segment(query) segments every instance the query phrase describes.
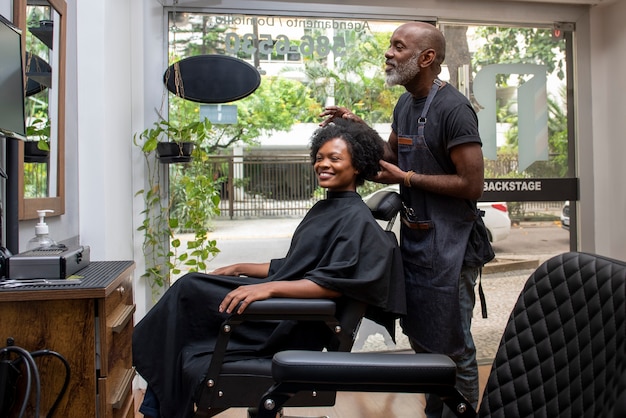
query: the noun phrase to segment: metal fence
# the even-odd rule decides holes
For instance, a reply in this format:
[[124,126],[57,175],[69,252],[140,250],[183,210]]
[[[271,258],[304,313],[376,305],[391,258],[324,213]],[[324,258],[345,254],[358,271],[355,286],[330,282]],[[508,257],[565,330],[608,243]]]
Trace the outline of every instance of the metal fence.
[[214,172],[213,176],[220,184],[221,201],[220,208],[222,217],[262,217],[303,216],[314,203],[322,197],[321,192],[316,192],[318,187],[316,178],[311,163],[309,155],[299,154],[279,154],[266,153],[258,155],[211,157],[211,165]]
[[[318,186],[308,153],[275,153],[265,151],[258,154],[237,156],[210,156],[209,168],[213,173],[213,177],[219,184],[221,197],[220,210],[220,217],[237,218],[279,217],[304,216],[314,203],[325,196]],[[563,205],[562,201],[554,202],[509,202],[509,209],[512,217],[536,216],[534,215],[558,216]]]

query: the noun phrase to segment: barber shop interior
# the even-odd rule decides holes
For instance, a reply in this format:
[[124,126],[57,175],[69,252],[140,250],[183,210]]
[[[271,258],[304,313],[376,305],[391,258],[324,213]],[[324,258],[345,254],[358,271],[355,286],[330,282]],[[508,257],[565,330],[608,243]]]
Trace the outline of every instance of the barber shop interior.
[[0,417],[203,418],[626,417],[626,146],[623,129],[626,83],[626,0],[349,0],[89,0],[0,0]]

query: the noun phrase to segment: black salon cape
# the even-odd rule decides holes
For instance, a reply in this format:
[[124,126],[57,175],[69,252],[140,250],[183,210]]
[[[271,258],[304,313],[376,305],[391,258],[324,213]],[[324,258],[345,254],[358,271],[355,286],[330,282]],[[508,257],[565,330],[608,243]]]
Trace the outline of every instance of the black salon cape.
[[[374,219],[369,209],[356,192],[329,192],[327,199],[317,202],[301,222],[294,233],[286,258],[271,260],[269,280],[295,280],[306,278],[322,286],[339,291],[346,297],[366,302],[379,312],[384,311],[395,317],[405,314],[406,306],[402,270],[398,247]],[[218,305],[229,291],[243,284],[258,283],[260,279],[190,273],[176,281],[158,302],[136,326],[133,336],[133,359],[137,370],[160,400],[162,417],[189,417],[193,407],[192,395],[209,365],[220,325],[227,316],[217,312]],[[327,329],[317,324],[297,324],[292,321],[268,321],[261,324],[242,324],[233,334],[229,343],[227,357],[231,359],[271,357],[275,352],[286,349],[321,349],[320,342],[328,340]]]

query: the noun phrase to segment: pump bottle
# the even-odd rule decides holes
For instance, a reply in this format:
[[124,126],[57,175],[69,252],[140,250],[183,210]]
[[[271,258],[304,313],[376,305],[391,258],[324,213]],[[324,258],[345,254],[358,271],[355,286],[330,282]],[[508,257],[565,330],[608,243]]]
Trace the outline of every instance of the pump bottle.
[[44,249],[52,247],[56,245],[56,243],[49,235],[49,230],[48,226],[45,221],[46,213],[53,213],[53,210],[46,209],[44,210],[37,210],[39,221],[35,227],[35,237],[29,240],[27,248],[28,250],[39,249]]

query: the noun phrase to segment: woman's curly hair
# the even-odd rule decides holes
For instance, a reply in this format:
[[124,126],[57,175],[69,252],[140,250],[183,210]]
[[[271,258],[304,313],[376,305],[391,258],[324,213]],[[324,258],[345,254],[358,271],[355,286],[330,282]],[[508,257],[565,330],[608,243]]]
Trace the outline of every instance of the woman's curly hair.
[[379,162],[383,157],[384,149],[384,141],[375,130],[364,124],[344,119],[336,119],[324,127],[317,129],[311,137],[310,146],[310,151],[311,163],[315,164],[317,154],[322,145],[332,139],[339,138],[343,139],[346,143],[351,156],[353,166],[359,173],[356,180],[358,186],[362,185],[365,180],[373,178],[380,169]]

